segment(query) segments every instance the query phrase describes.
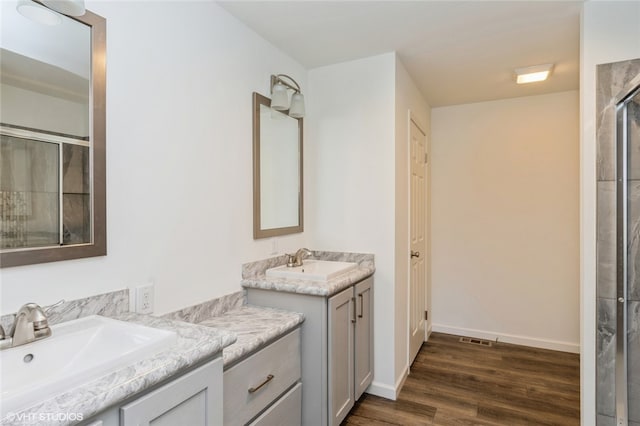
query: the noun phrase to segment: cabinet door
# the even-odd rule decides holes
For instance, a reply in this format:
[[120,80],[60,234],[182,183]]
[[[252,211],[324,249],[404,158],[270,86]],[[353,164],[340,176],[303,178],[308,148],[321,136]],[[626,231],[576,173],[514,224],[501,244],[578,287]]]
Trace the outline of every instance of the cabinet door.
[[355,400],[358,400],[362,394],[371,383],[373,374],[373,303],[373,278],[371,277],[355,285],[355,305],[356,315],[355,338]]
[[329,405],[330,425],[339,425],[354,405],[354,372],[353,367],[354,345],[354,324],[355,318],[353,289],[350,288],[328,299],[328,337],[329,343],[328,347],[329,353],[328,365],[329,377]]
[[122,426],[173,426],[178,425],[201,426],[215,426],[222,425],[222,360],[219,358],[189,373],[122,407],[120,412]]

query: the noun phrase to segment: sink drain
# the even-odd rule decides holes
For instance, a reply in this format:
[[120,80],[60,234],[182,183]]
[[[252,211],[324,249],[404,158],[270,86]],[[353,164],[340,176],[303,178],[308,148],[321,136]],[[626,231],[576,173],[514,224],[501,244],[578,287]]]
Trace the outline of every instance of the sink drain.
[[24,356],[23,360],[25,363],[29,363],[34,359],[34,355],[32,354],[28,354]]

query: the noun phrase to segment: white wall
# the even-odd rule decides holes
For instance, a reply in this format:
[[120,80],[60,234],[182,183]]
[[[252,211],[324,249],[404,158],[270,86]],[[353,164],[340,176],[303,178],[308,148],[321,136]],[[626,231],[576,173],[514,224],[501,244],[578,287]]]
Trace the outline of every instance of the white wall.
[[438,108],[432,109],[432,262],[433,330],[457,334],[494,338],[502,341],[579,352],[579,99],[577,90],[560,93]]
[[426,127],[428,120],[428,106],[394,52],[381,55],[309,70],[308,140],[305,155],[308,161],[305,172],[311,179],[306,189],[311,194],[307,217],[310,246],[328,250],[375,253],[376,271],[375,278],[374,329],[375,375],[369,392],[390,398],[395,398],[407,369],[408,321],[407,312],[408,270],[408,110],[412,110]]
[[[298,64],[241,24],[213,2],[115,2],[89,1],[86,7],[107,19],[107,173],[108,255],[104,257],[1,269],[1,312],[10,313],[29,300],[47,305],[63,298],[68,300],[155,281],[156,313],[162,313],[240,290],[241,263],[271,256],[273,241],[252,239],[252,91],[268,94],[270,73],[285,73],[293,76],[305,89],[307,72]],[[305,233],[278,239],[279,251],[293,250],[305,245]]]
[[[409,365],[408,341],[409,295],[410,244],[409,213],[409,172],[410,168],[409,157],[409,116],[410,112],[428,136],[430,132],[430,108],[401,61],[397,58],[396,62],[395,127],[395,264],[395,371],[396,389],[407,373]],[[429,167],[427,167],[427,188],[426,201],[429,202]],[[430,137],[427,136],[426,152],[429,153],[429,145]],[[429,229],[425,226],[428,241]],[[421,219],[427,222],[428,216]]]
[[581,184],[580,192],[581,234],[581,408],[582,426],[596,425],[595,380],[596,334],[596,165],[596,87],[596,65],[604,63],[640,58],[640,2],[610,1],[586,1],[583,8],[581,28],[581,64],[580,71],[581,137],[580,168]]
[[88,136],[89,111],[86,103],[72,101],[47,95],[6,84],[0,84],[0,122],[15,125],[79,136]]
[[373,57],[309,70],[308,120],[307,125],[308,142],[304,156],[313,160],[305,164],[305,172],[310,178],[306,191],[315,194],[309,203],[307,218],[310,246],[326,250],[375,253],[374,337],[375,367],[374,385],[392,389],[394,382],[394,202],[394,130],[395,54],[389,53]]

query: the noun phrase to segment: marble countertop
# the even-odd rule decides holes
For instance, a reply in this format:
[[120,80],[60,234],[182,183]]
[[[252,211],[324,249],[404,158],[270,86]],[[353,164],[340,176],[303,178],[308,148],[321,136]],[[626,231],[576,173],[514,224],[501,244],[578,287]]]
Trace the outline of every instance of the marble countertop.
[[291,331],[304,321],[304,314],[277,309],[247,305],[226,311],[224,314],[207,319],[198,324],[233,332],[237,337],[237,341],[223,350],[223,360],[225,368],[229,367],[270,342]]
[[241,283],[244,288],[251,288],[303,294],[326,297],[331,296],[371,275],[375,272],[375,268],[371,262],[364,264],[360,264],[356,269],[340,275],[328,281],[315,281],[292,279],[267,277],[263,272],[251,277],[244,278]]
[[[130,313],[125,313],[112,318],[176,332],[178,341],[167,350],[146,358],[61,394],[56,395],[40,403],[0,420],[0,424],[42,425],[41,416],[60,413],[73,413],[85,420],[139,392],[149,388],[156,384],[189,367],[213,358],[221,351],[236,341],[236,335],[229,331],[161,318]],[[46,422],[47,425],[63,425],[76,422],[55,420]]]

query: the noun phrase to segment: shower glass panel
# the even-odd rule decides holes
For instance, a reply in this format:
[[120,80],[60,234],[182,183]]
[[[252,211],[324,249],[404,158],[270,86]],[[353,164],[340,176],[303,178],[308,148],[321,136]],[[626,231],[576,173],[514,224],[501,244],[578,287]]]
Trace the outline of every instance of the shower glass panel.
[[51,134],[42,131],[0,125],[0,249],[27,249],[91,243],[90,147],[87,140]]
[[59,216],[60,192],[58,183],[59,169],[59,148],[58,144],[4,135],[0,135],[0,216],[2,228],[0,232],[0,249],[49,246],[59,244],[60,238],[60,220]]
[[640,424],[640,86],[636,85],[633,89],[623,96],[616,108],[617,130],[616,159],[616,202],[617,206],[616,247],[617,268],[616,279],[617,297],[616,302],[616,356],[615,363],[616,425],[621,426]]

